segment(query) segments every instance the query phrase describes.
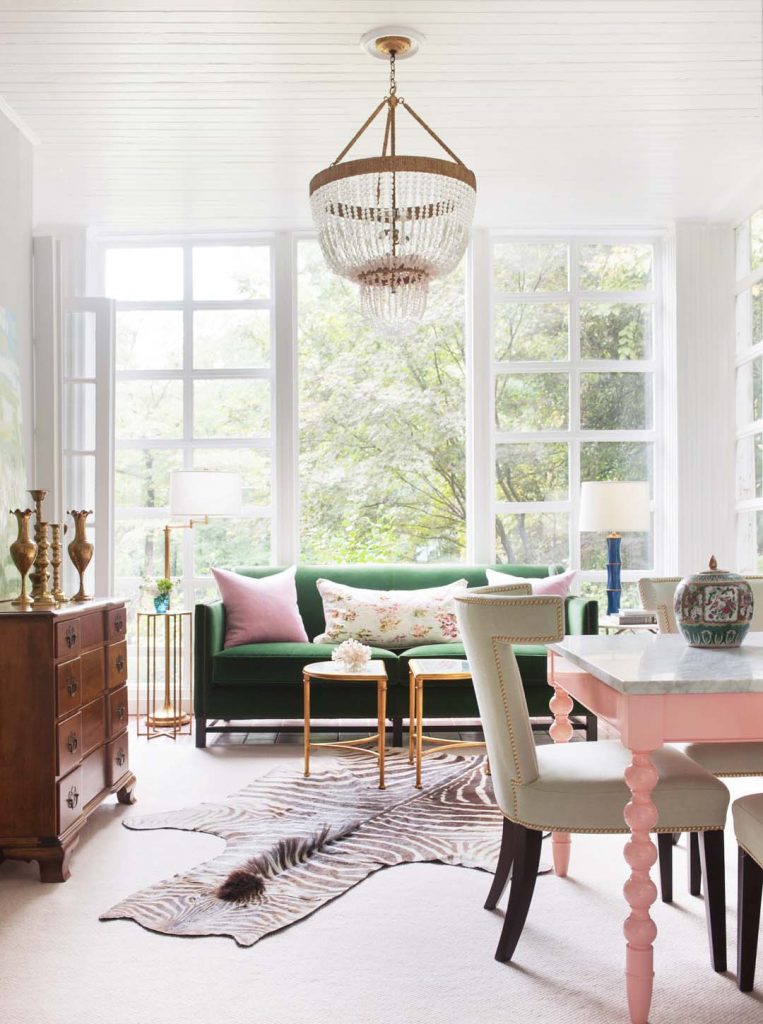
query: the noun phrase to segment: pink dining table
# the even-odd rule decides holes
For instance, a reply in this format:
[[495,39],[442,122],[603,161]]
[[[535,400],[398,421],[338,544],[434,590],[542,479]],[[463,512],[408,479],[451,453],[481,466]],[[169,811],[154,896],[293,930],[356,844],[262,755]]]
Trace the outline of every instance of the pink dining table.
[[[623,776],[632,796],[623,813],[631,834],[624,848],[624,858],[630,873],[623,890],[629,912],[623,926],[626,943],[625,977],[628,1007],[632,1024],[648,1024],[653,985],[653,945],[658,932],[649,912],[658,892],[649,874],[659,855],[650,835],[659,818],[650,794],[658,780],[650,755],[667,742],[763,740],[763,633],[750,633],[740,648],[713,650],[689,648],[682,636],[640,634],[610,636],[571,636],[549,646],[548,680],[554,691],[549,704],[554,720],[549,731],[555,742],[568,742],[573,732],[569,717],[573,698],[618,731],[622,743],[633,757]],[[566,876],[570,852],[570,835],[552,835],[555,873]]]

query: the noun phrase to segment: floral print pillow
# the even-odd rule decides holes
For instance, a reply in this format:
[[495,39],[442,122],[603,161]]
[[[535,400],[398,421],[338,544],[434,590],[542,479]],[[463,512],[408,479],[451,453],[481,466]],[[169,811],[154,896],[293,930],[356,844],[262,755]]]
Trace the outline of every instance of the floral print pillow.
[[405,591],[381,591],[356,588],[319,578],[317,586],[322,599],[326,624],[325,631],[314,638],[313,643],[339,643],[351,638],[373,646],[401,648],[413,646],[460,642],[455,612],[454,596],[467,588],[467,580],[462,579],[443,587]]

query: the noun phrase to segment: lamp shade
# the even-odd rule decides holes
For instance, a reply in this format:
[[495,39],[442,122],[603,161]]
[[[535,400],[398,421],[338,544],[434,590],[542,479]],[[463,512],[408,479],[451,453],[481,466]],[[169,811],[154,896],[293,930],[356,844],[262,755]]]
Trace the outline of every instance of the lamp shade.
[[584,482],[581,486],[579,529],[584,532],[647,532],[651,526],[649,484],[644,481],[605,481],[603,482]]
[[170,474],[170,514],[174,516],[192,517],[197,516],[235,516],[241,513],[242,500],[241,493],[241,479],[239,474],[224,472],[190,471],[175,471]]

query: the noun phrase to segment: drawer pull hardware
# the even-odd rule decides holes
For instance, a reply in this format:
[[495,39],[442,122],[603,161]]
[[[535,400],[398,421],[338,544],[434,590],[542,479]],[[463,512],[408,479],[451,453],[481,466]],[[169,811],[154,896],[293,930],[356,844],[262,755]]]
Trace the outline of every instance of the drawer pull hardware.
[[116,659],[116,668],[119,673],[122,673],[125,667],[125,661],[123,656],[119,655]]
[[117,718],[121,720],[125,717],[126,711],[125,704],[121,703],[116,707],[116,712]]
[[67,805],[72,809],[73,809],[77,806],[79,798],[79,794],[76,787],[72,786],[69,791],[66,800]]
[[126,759],[126,754],[124,750],[120,749],[115,759],[116,764],[121,767],[125,763]]
[[116,632],[120,633],[124,631],[124,619],[121,617],[114,619],[114,627]]
[[65,642],[68,648],[72,648],[76,645],[77,639],[77,633],[75,627],[68,627],[65,634]]
[[77,749],[78,747],[78,740],[76,735],[73,731],[69,735],[67,742],[67,748],[72,755]]
[[76,693],[78,689],[78,682],[74,677],[70,677],[67,684],[67,691],[70,697],[73,697]]

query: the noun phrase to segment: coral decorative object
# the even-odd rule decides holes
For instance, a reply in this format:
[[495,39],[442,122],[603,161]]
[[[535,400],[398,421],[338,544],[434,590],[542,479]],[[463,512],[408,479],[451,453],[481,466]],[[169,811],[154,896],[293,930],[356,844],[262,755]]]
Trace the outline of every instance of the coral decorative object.
[[71,599],[72,602],[84,602],[92,599],[92,595],[86,595],[84,584],[84,574],[92,558],[94,550],[93,544],[87,540],[86,531],[86,521],[88,516],[93,513],[89,510],[71,510],[68,514],[73,517],[75,525],[75,536],[68,546],[68,552],[71,560],[79,574],[79,590]]
[[34,602],[27,592],[27,575],[34,562],[37,552],[37,544],[30,539],[29,530],[30,520],[33,513],[31,509],[22,510],[17,508],[9,513],[16,516],[18,524],[18,537],[10,546],[10,551],[13,562],[21,576],[21,591],[19,597],[13,600],[12,605],[23,608],[31,608]]
[[742,576],[723,570],[718,570],[715,558],[711,557],[708,570],[688,577],[681,581],[676,588],[674,606],[677,623],[688,644],[693,647],[708,648],[724,648],[740,646],[749,629],[753,614],[754,599],[750,586]]
[[337,646],[332,652],[332,660],[338,662],[349,672],[361,672],[371,659],[372,652],[370,647],[350,638]]

